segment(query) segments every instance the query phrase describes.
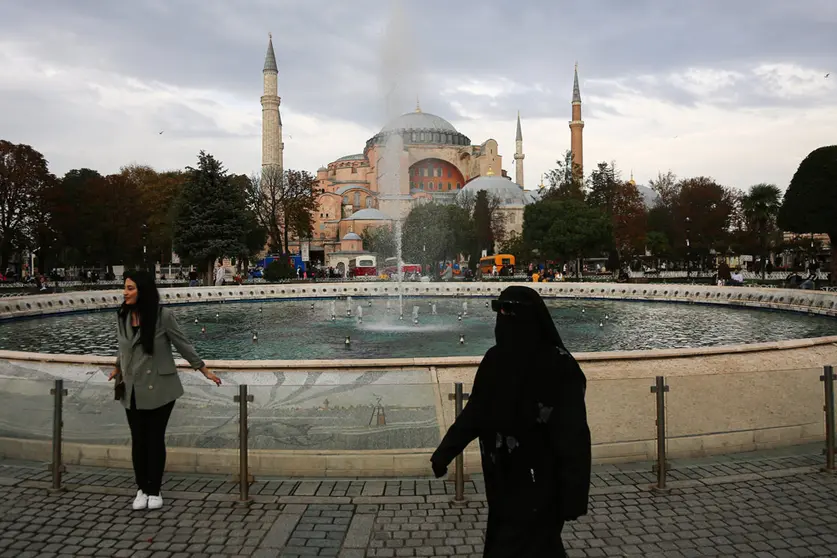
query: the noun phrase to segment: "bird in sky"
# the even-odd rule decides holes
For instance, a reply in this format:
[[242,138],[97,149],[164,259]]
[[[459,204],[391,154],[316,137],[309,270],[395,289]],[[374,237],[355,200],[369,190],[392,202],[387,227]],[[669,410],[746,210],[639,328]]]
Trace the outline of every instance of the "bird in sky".
[[825,78],[829,78],[830,74],[831,73],[827,73],[826,75],[825,73]]
[[158,135],[162,135],[164,132],[165,131],[160,131]]

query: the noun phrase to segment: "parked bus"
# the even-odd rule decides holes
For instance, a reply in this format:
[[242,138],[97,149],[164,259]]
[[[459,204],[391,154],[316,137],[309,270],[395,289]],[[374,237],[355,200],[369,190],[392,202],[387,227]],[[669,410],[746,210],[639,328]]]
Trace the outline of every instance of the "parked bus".
[[515,264],[515,256],[508,254],[498,254],[495,255],[484,257],[480,259],[480,270],[483,275],[491,275],[494,267],[496,265],[498,275],[508,275]]
[[364,255],[351,259],[349,262],[349,277],[363,277],[367,276],[376,277],[378,273],[375,256],[369,255]]

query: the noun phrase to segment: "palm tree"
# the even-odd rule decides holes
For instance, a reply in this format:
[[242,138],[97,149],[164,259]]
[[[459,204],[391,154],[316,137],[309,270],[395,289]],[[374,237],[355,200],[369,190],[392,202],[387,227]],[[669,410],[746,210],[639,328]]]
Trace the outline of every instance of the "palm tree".
[[757,237],[762,270],[762,280],[766,277],[766,263],[770,237],[777,229],[776,221],[781,205],[781,190],[775,185],[762,183],[752,186],[749,190],[741,199],[741,208],[748,230]]

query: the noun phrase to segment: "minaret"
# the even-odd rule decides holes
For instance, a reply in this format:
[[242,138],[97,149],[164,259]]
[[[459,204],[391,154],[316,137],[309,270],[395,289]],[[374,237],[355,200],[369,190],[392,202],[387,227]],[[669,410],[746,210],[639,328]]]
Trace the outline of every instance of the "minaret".
[[572,106],[572,119],[569,124],[571,132],[571,148],[573,165],[574,169],[578,168],[579,179],[583,179],[583,133],[584,123],[582,119],[581,100],[578,76],[578,64],[576,62],[574,76]]
[[262,148],[262,167],[274,166],[283,169],[283,156],[282,125],[279,107],[281,100],[278,94],[278,69],[272,42],[272,34],[269,34],[269,42],[265,59],[263,74],[264,88],[261,100],[263,111]]
[[518,110],[517,121],[516,139],[515,143],[516,147],[514,156],[516,175],[516,183],[522,187],[524,187],[524,165],[523,161],[525,157],[523,150],[523,142],[520,115]]

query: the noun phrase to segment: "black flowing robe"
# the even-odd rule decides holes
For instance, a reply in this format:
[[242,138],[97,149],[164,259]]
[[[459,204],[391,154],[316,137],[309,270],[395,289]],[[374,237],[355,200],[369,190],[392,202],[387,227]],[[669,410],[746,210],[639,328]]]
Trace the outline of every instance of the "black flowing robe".
[[548,558],[566,556],[561,539],[562,524],[587,513],[591,466],[591,443],[585,408],[586,378],[574,358],[563,346],[540,343],[535,347],[502,348],[498,345],[488,351],[479,367],[468,403],[448,431],[431,459],[435,463],[447,465],[475,439],[479,439],[489,512],[484,554],[485,558],[528,557]]

